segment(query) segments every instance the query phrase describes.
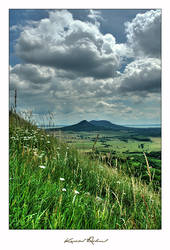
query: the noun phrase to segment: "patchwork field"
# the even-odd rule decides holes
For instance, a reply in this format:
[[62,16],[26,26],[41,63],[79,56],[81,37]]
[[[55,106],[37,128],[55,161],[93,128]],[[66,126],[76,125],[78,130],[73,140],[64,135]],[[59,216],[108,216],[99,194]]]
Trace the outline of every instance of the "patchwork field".
[[[116,151],[117,153],[130,152],[144,152],[161,151],[161,138],[159,137],[148,137],[136,136],[135,137],[133,133],[121,132],[108,132],[104,131],[99,133],[95,132],[64,132],[56,131],[58,132],[53,132],[54,135],[62,141],[66,142],[66,143],[74,145],[75,147],[81,151],[90,151],[93,149],[94,143],[96,149],[101,152],[111,152]],[[98,139],[97,136],[98,134]],[[97,137],[97,141],[96,140]]]

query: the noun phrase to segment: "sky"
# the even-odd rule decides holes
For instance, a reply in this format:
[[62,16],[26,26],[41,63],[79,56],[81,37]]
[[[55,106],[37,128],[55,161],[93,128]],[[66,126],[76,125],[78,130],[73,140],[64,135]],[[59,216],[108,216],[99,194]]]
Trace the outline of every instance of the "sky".
[[14,98],[15,88],[17,92],[17,112],[22,114],[26,111],[31,111],[34,118],[38,123],[42,123],[52,115],[54,123],[66,125],[73,124],[83,120],[108,120],[116,124],[161,124],[161,9],[155,9],[66,9],[24,9],[9,9],[9,30],[10,34],[9,45],[10,81],[9,85],[10,101],[10,106],[14,105]]

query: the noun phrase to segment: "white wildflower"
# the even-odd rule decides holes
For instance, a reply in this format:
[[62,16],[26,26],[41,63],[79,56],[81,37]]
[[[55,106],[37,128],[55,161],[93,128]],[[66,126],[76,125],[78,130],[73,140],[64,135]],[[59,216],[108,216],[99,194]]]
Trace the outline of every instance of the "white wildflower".
[[117,184],[120,184],[120,181],[117,181]]
[[50,141],[47,141],[47,143],[50,143]]
[[75,195],[76,194],[78,194],[80,193],[76,190],[74,190]]
[[61,189],[63,190],[61,191],[66,192],[66,189],[64,188]]
[[41,165],[43,166],[39,166],[39,168],[45,169],[47,167],[45,166]]
[[65,179],[64,178],[60,178],[60,181],[65,181]]

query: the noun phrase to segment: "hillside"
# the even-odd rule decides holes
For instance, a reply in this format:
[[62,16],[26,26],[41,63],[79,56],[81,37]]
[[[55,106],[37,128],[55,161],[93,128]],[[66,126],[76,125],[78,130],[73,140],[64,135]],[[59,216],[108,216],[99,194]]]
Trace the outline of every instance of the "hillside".
[[[78,152],[75,148],[60,142],[54,137],[49,135],[44,131],[26,122],[16,114],[10,113],[9,136],[9,143],[10,147],[9,154],[9,228],[12,229],[161,229],[161,209],[160,192],[154,190],[151,182],[147,184],[142,183],[140,179],[128,175],[116,164],[112,167],[100,161],[100,159],[92,160],[85,155]],[[87,125],[86,121],[82,122]]]

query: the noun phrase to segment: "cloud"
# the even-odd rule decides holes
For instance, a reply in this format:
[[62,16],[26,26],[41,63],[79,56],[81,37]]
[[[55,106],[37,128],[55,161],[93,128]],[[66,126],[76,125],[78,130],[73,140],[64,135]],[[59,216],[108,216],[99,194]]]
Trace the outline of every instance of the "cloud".
[[[111,84],[112,80],[107,80],[102,79],[98,80],[94,80],[92,77],[84,78],[80,77],[78,78],[70,77],[67,71],[59,70],[43,66],[28,64],[20,64],[10,67],[10,90],[17,89],[18,93],[18,97],[24,104],[29,106],[29,107],[37,110],[37,103],[39,107],[38,110],[43,110],[44,113],[48,110],[56,110],[60,113],[66,114],[74,112],[79,112],[83,110],[88,112],[93,108],[91,107],[96,107],[96,103],[102,107],[109,108],[114,108],[114,104],[108,104],[107,101],[102,100],[98,102],[98,98],[102,98],[107,99],[109,95],[113,95],[113,91],[106,86],[110,83]],[[13,94],[11,91],[11,98]]]
[[127,65],[123,73],[120,77],[119,80],[120,80],[120,84],[118,88],[118,91],[122,93],[133,92],[139,93],[140,96],[143,93],[160,93],[161,83],[161,63],[159,59],[155,58],[146,58],[144,59],[139,59],[134,61]]
[[14,32],[22,30],[23,26],[22,28],[22,25],[13,25],[10,27],[10,31],[14,31]]
[[99,20],[100,21],[104,20],[103,19],[101,15],[101,12],[98,10],[91,10],[93,9],[89,10],[88,18],[92,19],[93,20],[94,20],[95,25],[98,27],[100,27],[100,22],[97,21]]
[[21,81],[26,79],[26,80],[35,83],[33,84],[39,83],[41,84],[49,82],[52,78],[54,74],[54,70],[50,68],[42,67],[41,66],[41,70],[39,66],[30,64],[18,64],[11,68],[11,74],[14,74],[19,75]]
[[98,108],[102,108],[113,109],[117,107],[117,105],[115,104],[111,104],[104,101],[100,101],[98,102],[96,107]]
[[157,9],[158,10],[150,10],[143,14],[137,14],[135,18],[130,22],[126,22],[125,25],[125,29],[127,36],[127,40],[129,44],[133,49],[135,53],[136,56],[158,57],[160,57],[161,49],[161,10]]
[[[79,20],[74,20],[71,13],[65,10],[58,11],[49,12],[49,18],[45,18],[32,24],[25,26],[20,34],[15,47],[16,54],[27,63],[35,64],[39,65],[52,67],[57,69],[61,69],[74,72],[79,76],[98,78],[107,78],[114,77],[121,64],[121,57],[127,56],[128,52],[128,46],[116,44],[115,38],[110,34],[103,35],[99,30],[98,26],[90,22],[83,22]],[[94,11],[93,15],[98,15]]]
[[[25,109],[32,110],[34,114],[38,117],[38,113],[41,116],[50,112],[55,112],[56,122],[57,124],[72,123],[85,119],[89,120],[94,119],[107,119],[117,123],[121,121],[125,121],[131,118],[132,119],[138,119],[142,116],[139,113],[141,106],[144,112],[148,113],[147,103],[149,103],[150,113],[152,113],[152,106],[157,104],[157,110],[159,110],[159,101],[157,98],[156,92],[145,97],[145,103],[140,101],[144,99],[138,97],[141,92],[139,90],[137,93],[128,89],[120,91],[118,91],[118,84],[126,83],[122,81],[128,79],[128,75],[132,75],[132,65],[126,69],[126,79],[125,78],[125,74],[118,77],[116,83],[111,79],[97,79],[95,80],[91,77],[69,78],[68,72],[50,68],[52,71],[51,78],[48,78],[48,73],[49,67],[41,66],[36,65],[36,70],[35,69],[35,65],[27,64],[10,67],[11,72],[10,75],[10,90],[17,88],[17,103],[18,111]],[[10,91],[10,103],[14,103],[14,91]],[[39,83],[40,76],[45,83]],[[124,95],[124,93],[131,93],[128,95]]]
[[[150,27],[150,32],[155,26],[156,15],[155,11],[146,12],[142,18],[146,20],[143,32],[139,22],[140,16],[139,14],[126,27],[128,43],[117,43],[115,38],[111,33],[103,34],[100,31],[100,25],[96,23],[100,21],[100,13],[93,11],[89,11],[89,17],[82,21],[73,18],[72,14],[68,11],[64,10],[49,11],[49,17],[41,19],[37,21],[28,20],[24,26],[19,26],[20,33],[16,43],[15,50],[17,54],[24,62],[23,64],[18,64],[10,68],[10,90],[17,89],[18,93],[17,105],[18,109],[31,109],[36,114],[44,114],[49,112],[55,112],[56,118],[58,124],[71,123],[86,119],[107,119],[115,122],[131,119],[143,119],[144,115],[140,112],[141,108],[147,115],[152,113],[154,109],[159,110],[160,99],[161,67],[161,63],[158,55],[160,52],[159,47],[157,53],[150,47],[154,41],[148,41],[148,45],[151,49],[148,54],[144,41],[147,34],[147,27]],[[14,91],[10,91],[10,103],[14,102]],[[12,31],[14,32],[19,29],[13,26]],[[156,39],[152,34],[150,39]],[[139,40],[142,35],[144,40]],[[132,43],[134,38],[137,43]],[[149,104],[150,110],[148,110],[147,104]]]
[[90,9],[89,12],[88,17],[95,20],[98,19],[103,19],[101,16],[101,11],[97,10],[94,10]]
[[[70,75],[67,71],[55,69],[43,66],[28,64],[20,64],[10,67],[10,90],[17,89],[18,93],[18,101],[21,106],[26,106],[35,111],[41,113],[45,113],[49,111],[56,111],[58,115],[61,114],[65,115],[72,114],[87,114],[94,113],[116,114],[119,116],[124,113],[128,114],[132,113],[132,106],[135,104],[140,106],[143,100],[143,97],[148,96],[149,93],[160,93],[160,85],[157,83],[160,76],[160,61],[157,59],[148,59],[146,60],[138,60],[127,65],[124,72],[114,79],[94,79],[91,77],[74,77],[74,75]],[[13,98],[13,92],[11,92],[11,98]]]

